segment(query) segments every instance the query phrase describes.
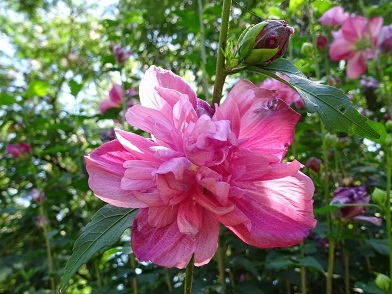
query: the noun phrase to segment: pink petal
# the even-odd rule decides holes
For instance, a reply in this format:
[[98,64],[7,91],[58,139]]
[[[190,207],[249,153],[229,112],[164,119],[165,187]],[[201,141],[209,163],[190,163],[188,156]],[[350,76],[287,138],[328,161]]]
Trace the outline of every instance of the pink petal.
[[[170,71],[166,70],[153,66],[151,66],[146,72],[140,83],[139,92],[141,104],[146,107],[153,108],[157,110],[161,110],[162,108],[168,101],[168,97],[163,98],[159,93],[160,91],[162,94],[162,89],[155,88],[158,87],[170,89],[178,91],[180,93],[188,95],[189,100],[196,110],[196,104],[197,98],[195,93],[186,81],[180,77],[176,75]],[[172,104],[175,100],[169,100]]]
[[355,43],[356,42],[364,36],[364,33],[368,30],[366,29],[368,20],[365,17],[361,16],[355,16],[346,20],[343,24],[341,29],[343,37],[349,42],[351,43]]
[[124,93],[124,90],[122,86],[118,84],[114,83],[112,88],[109,93],[109,99],[114,103],[118,105],[121,105]]
[[[371,18],[369,22],[370,32],[370,36],[375,37],[377,38],[381,30],[383,23],[383,18],[381,17],[373,17],[375,18]],[[366,26],[366,31],[368,34],[368,29]]]
[[188,198],[180,203],[178,211],[177,222],[180,233],[187,234],[196,235],[200,231],[202,222],[202,213],[203,209],[200,205],[196,204],[192,198]]
[[[314,228],[316,221],[313,215],[312,198],[314,190],[313,182],[306,176],[299,172],[294,176],[274,180],[257,182],[257,190],[253,190],[243,191],[248,197],[231,198],[236,205],[250,221],[251,225],[242,224],[234,226],[224,224],[246,243],[262,248],[284,247],[298,244],[303,238],[307,236],[310,230]],[[225,217],[230,219],[230,213]]]
[[108,98],[109,99],[104,99],[99,105],[99,109],[101,113],[105,113],[108,109],[113,108],[119,108],[120,106],[119,104],[115,103]]
[[336,61],[343,60],[347,60],[353,57],[355,53],[355,47],[353,43],[349,43],[346,39],[342,38],[335,38],[333,42],[331,43],[329,51],[329,55],[331,59],[331,60]]
[[193,173],[190,172],[183,174],[183,178],[181,181],[177,181],[173,173],[170,173],[163,175],[158,174],[157,179],[157,188],[159,192],[159,195],[164,203],[169,206],[177,205],[182,201],[187,198],[189,194],[195,183]]
[[195,235],[183,234],[179,231],[176,221],[162,228],[155,228],[150,226],[148,222],[148,209],[141,209],[133,224],[132,231],[131,245],[137,258],[141,261],[150,261],[158,265],[166,267],[171,267],[184,268],[190,260],[193,253],[195,257],[195,265],[200,266],[209,262],[216,251],[218,242],[219,228],[219,223],[208,211],[203,211],[201,216],[202,222],[199,232]]
[[336,6],[328,10],[319,18],[319,22],[324,25],[327,26],[334,26],[341,25],[348,17],[349,19],[349,14],[344,12],[343,8],[339,6]]
[[375,225],[377,226],[381,226],[382,224],[382,220],[380,218],[374,217],[361,216],[357,216],[353,218],[357,219],[370,222]]
[[179,206],[159,206],[155,207],[151,206],[148,209],[148,224],[152,227],[158,228],[162,228],[174,222],[177,218],[178,210]]
[[86,163],[86,168],[89,175],[89,185],[97,197],[106,202],[115,206],[124,207],[131,207],[135,208],[142,207],[146,207],[146,204],[138,200],[132,192],[133,191],[125,191],[121,189],[121,180],[125,172],[125,168],[123,166],[124,161],[133,159],[134,157],[127,152],[117,140],[112,141],[104,144],[89,155],[85,157]]
[[159,161],[160,158],[153,155],[157,152],[153,149],[158,146],[156,143],[149,139],[136,134],[117,129],[115,129],[117,139],[125,149],[137,159],[155,161]]
[[160,165],[156,172],[158,174],[166,174],[170,172],[174,174],[176,180],[180,180],[183,179],[184,173],[189,170],[190,165],[190,161],[186,158],[184,157],[180,157],[178,158],[173,158],[169,160],[166,161]]
[[348,78],[353,79],[359,78],[360,77],[364,74],[365,74],[367,68],[366,63],[366,53],[364,52],[357,52],[352,59],[348,60],[347,64],[347,68],[346,70]]
[[257,87],[252,83],[244,80],[240,80],[233,88],[230,92],[227,97],[219,107],[216,111],[214,118],[218,120],[227,119],[231,120],[231,128],[234,133],[238,136],[240,131],[241,122],[241,118],[248,110],[252,105],[254,100],[257,93],[261,97],[269,98],[273,95],[271,91],[265,90],[260,89],[256,90]]
[[[135,105],[127,111],[126,116],[127,122],[132,125],[154,135],[156,139],[158,144],[168,147],[175,150],[182,150],[183,146],[182,139],[182,134],[173,126],[173,117],[168,117],[164,115],[165,111],[159,111],[151,108],[147,108],[143,106],[139,105]],[[169,107],[167,105],[162,108]]]
[[291,143],[294,137],[294,129],[300,117],[300,115],[293,110],[285,103],[281,100],[270,100],[266,102],[263,98],[257,97],[249,110],[241,117],[241,129],[239,139],[247,139],[244,143],[240,144],[240,147],[247,148],[265,155],[274,155],[282,160],[286,153],[288,147]]
[[140,160],[129,160],[124,162],[124,168],[126,168],[124,175],[121,181],[121,188],[124,190],[134,190],[139,191],[148,190],[156,187],[155,174],[158,166],[159,165],[155,162]]

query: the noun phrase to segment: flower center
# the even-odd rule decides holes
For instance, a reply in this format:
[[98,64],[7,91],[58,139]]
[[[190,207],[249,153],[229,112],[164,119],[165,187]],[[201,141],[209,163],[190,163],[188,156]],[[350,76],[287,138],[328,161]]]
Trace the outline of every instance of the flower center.
[[358,51],[365,51],[367,49],[372,47],[372,42],[369,38],[363,37],[362,38],[358,40],[355,44],[355,50]]

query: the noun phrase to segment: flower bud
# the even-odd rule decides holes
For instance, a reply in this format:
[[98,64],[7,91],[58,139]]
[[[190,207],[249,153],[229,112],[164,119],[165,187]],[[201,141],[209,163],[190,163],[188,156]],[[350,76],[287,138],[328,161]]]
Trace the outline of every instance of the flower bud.
[[387,55],[392,54],[392,23],[391,25],[385,26],[382,27],[379,35],[377,44],[380,52],[385,54]]
[[392,120],[390,119],[386,121],[386,128],[388,132],[392,132]]
[[260,65],[267,64],[284,55],[288,46],[290,35],[294,33],[294,29],[288,25],[286,21],[278,20],[267,20],[247,28],[241,35],[239,39],[238,56],[239,62],[243,62],[247,64],[256,65]]
[[132,53],[132,52],[121,46],[115,46],[114,49],[114,53],[116,61],[121,64],[128,60]]
[[316,38],[316,43],[317,49],[323,49],[327,47],[328,45],[328,39],[323,35],[317,35]]
[[315,171],[313,172],[319,173],[321,166],[321,160],[315,157],[310,157],[307,161],[305,166],[309,169]]
[[386,135],[385,142],[385,146],[392,146],[392,133],[391,135],[390,133]]
[[312,44],[308,42],[304,42],[301,47],[301,51],[300,49],[301,54],[302,54],[306,56],[311,56],[312,54],[313,49],[313,45]]
[[387,196],[386,192],[385,191],[378,188],[375,188],[371,196],[373,201],[382,206],[384,206],[386,202]]
[[376,279],[375,278],[375,283],[377,286],[378,287],[386,293],[389,292],[390,285],[390,281],[391,282],[389,277],[383,274],[379,273],[378,272]]

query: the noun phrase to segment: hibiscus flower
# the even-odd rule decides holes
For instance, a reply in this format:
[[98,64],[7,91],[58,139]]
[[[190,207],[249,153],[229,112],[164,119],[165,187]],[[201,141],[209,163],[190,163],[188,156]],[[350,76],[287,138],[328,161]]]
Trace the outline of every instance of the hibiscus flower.
[[334,31],[332,32],[334,39],[330,46],[329,55],[333,61],[347,60],[347,76],[351,79],[359,78],[361,76],[366,72],[367,65],[366,64],[367,60],[374,57],[373,50],[373,46],[376,47],[377,43],[377,37],[381,29],[383,21],[383,17],[376,17],[369,20],[362,16],[356,16],[346,20],[339,31]]
[[150,138],[116,129],[117,139],[104,144],[86,157],[89,185],[97,197],[110,204],[121,207],[140,208],[132,226],[131,245],[137,258],[141,261],[150,261],[161,266],[184,268],[194,254],[195,265],[200,266],[209,262],[217,249],[220,224],[224,225],[246,243],[261,248],[286,247],[299,243],[316,224],[312,209],[314,187],[311,179],[299,171],[302,165],[298,161],[282,162],[288,147],[293,139],[294,131],[299,115],[281,100],[274,99],[271,91],[260,88],[247,81],[239,81],[220,107],[216,105],[214,109],[198,98],[187,82],[171,72],[152,66],[145,74],[140,84],[140,105],[135,105],[127,111],[126,118],[129,124],[151,134]]

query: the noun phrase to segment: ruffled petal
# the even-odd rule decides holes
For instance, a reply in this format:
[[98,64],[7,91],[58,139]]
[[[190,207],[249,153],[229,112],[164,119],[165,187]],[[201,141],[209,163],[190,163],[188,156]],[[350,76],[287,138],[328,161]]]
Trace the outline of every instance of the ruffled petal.
[[159,111],[151,108],[147,108],[140,105],[136,105],[131,108],[127,111],[126,118],[128,123],[149,133],[153,134],[158,144],[168,147],[175,150],[182,150],[182,134],[174,127],[173,122],[173,118],[165,115],[165,111]]
[[195,235],[181,233],[178,228],[177,221],[161,228],[155,228],[150,226],[148,222],[148,209],[140,209],[138,215],[135,220],[132,227],[131,245],[137,258],[141,261],[150,261],[158,265],[166,267],[171,267],[184,268],[189,262],[193,253],[195,258],[195,265],[200,266],[209,262],[216,251],[218,243],[219,227],[219,223],[208,211],[203,211],[201,216],[202,222],[199,233]]
[[188,198],[180,203],[178,211],[177,220],[178,227],[180,232],[184,234],[188,234],[195,235],[200,232],[202,221],[202,212],[203,208],[199,205],[195,203],[193,199],[188,197]]
[[174,222],[177,218],[179,208],[178,205],[176,206],[150,206],[148,209],[148,222],[151,227],[160,228],[167,227],[165,226],[169,225]]
[[133,160],[135,157],[128,153],[118,141],[117,139],[104,144],[89,155],[85,157],[86,163],[86,168],[89,175],[88,184],[98,198],[112,205],[121,207],[132,208],[146,207],[147,205],[141,201],[134,195],[132,191],[126,191],[121,188],[121,180],[125,172],[125,168],[123,166],[124,161],[129,160]]
[[[308,235],[309,231],[315,227],[316,221],[313,215],[312,198],[314,190],[313,182],[306,176],[299,172],[294,176],[256,183],[258,190],[252,190],[244,191],[245,197],[231,197],[237,208],[251,221],[250,225],[242,224],[233,226],[225,223],[223,219],[220,220],[240,238],[247,243],[262,248],[285,247],[295,245]],[[230,212],[226,217],[230,220]]]
[[230,92],[227,97],[220,106],[216,110],[214,117],[217,120],[230,120],[231,124],[231,128],[238,138],[240,130],[241,124],[241,120],[242,116],[246,113],[253,104],[256,96],[260,99],[267,100],[274,98],[274,92],[269,90],[260,88],[256,86],[252,83],[244,80],[240,80],[233,88]]
[[129,160],[124,162],[124,168],[126,168],[124,175],[121,181],[121,188],[124,190],[128,190],[145,191],[156,187],[155,174],[158,167],[157,163],[149,161],[137,160]]
[[196,110],[197,98],[195,93],[190,86],[185,80],[171,72],[171,71],[160,68],[153,66],[151,66],[145,73],[140,83],[139,92],[140,100],[142,105],[146,107],[155,109],[160,110],[168,103],[174,103],[175,99],[170,100],[166,95],[164,99],[159,93],[162,93],[162,89],[156,89],[156,87],[166,88],[174,90],[187,95],[191,104]]
[[154,149],[158,147],[156,143],[150,139],[141,136],[136,134],[117,129],[115,129],[117,139],[127,151],[138,159],[144,160],[155,161],[161,161],[160,157],[155,156],[156,152]]

